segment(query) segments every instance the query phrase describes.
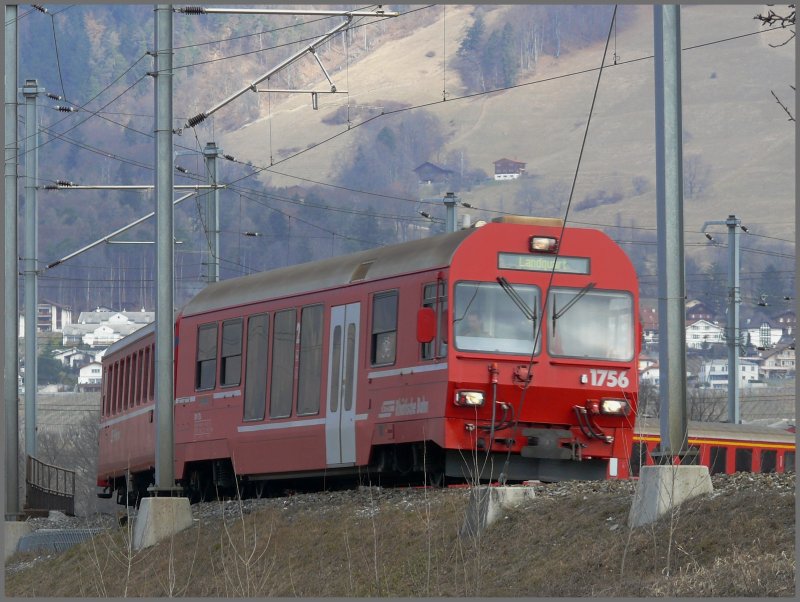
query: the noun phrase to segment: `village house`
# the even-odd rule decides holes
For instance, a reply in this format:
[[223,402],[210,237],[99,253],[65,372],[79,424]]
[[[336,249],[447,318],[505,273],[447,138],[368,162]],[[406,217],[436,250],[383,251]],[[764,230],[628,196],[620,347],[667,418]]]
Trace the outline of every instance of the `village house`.
[[781,378],[792,377],[795,373],[795,353],[794,344],[781,344],[771,349],[765,350],[759,353],[760,363],[760,373],[763,379]]
[[116,312],[98,308],[95,312],[81,312],[77,323],[69,325],[64,329],[62,340],[63,346],[74,345],[84,345],[90,347],[106,347],[153,321],[156,313],[147,311],[131,312],[124,311]]
[[[714,389],[727,389],[728,383],[728,363],[727,359],[713,359],[702,363],[698,377],[698,382],[701,386],[705,386]],[[759,378],[759,366],[757,361],[745,358],[740,358],[739,363],[738,379],[740,387],[745,388],[753,386],[760,383]]]
[[507,180],[519,178],[525,170],[526,163],[512,160],[505,158],[494,161],[494,180]]
[[[37,331],[41,333],[58,332],[63,332],[64,326],[72,323],[72,312],[71,307],[52,302],[43,300],[37,304],[37,313],[36,317]],[[24,313],[20,313],[18,320],[18,338],[24,338],[25,328],[25,318]]]
[[687,322],[686,329],[686,347],[690,349],[705,349],[709,344],[725,343],[725,331],[723,327],[703,319],[698,319]]
[[419,183],[423,185],[425,184],[444,183],[449,182],[453,174],[452,170],[442,168],[429,162],[425,162],[417,167],[413,170],[417,175]]
[[80,369],[78,379],[78,390],[83,392],[94,391],[100,391],[102,383],[102,365],[98,362],[93,362],[88,364]]

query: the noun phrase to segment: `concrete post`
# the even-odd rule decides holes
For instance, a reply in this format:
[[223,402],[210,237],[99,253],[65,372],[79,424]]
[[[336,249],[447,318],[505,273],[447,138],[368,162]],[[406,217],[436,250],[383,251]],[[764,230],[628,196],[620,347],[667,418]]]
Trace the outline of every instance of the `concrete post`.
[[38,291],[38,209],[37,205],[38,163],[38,117],[37,98],[45,89],[38,87],[37,79],[26,80],[23,90],[26,108],[25,197],[24,229],[25,235],[23,268],[24,276],[25,334],[25,443],[26,455],[36,456],[36,402],[38,362],[37,357],[37,313]]
[[682,147],[680,43],[680,10],[678,5],[655,5],[654,13],[657,200],[659,296],[659,318],[661,329],[659,338],[661,451],[669,455],[678,455],[687,449],[686,375],[685,342],[685,293],[684,270]]
[[174,349],[174,298],[173,283],[174,269],[173,186],[172,77],[172,5],[157,5],[155,24],[156,54],[155,61],[156,84],[155,93],[156,144],[155,153],[156,177],[155,185],[156,209],[156,339],[155,347],[156,445],[155,490],[171,490],[174,486],[173,447],[173,394],[174,390],[173,373]]
[[741,300],[739,282],[739,227],[741,222],[733,215],[729,215],[725,223],[728,228],[729,261],[728,272],[729,289],[728,304],[727,329],[728,363],[728,421],[733,424],[740,424],[739,383],[739,308]]
[[18,147],[17,102],[18,54],[17,34],[17,5],[5,5],[5,36],[4,47],[5,55],[4,88],[5,105],[4,116],[5,146],[4,199],[4,345],[3,364],[4,368],[3,387],[5,430],[6,505],[5,510],[7,518],[18,514],[20,509],[19,491],[19,421],[18,398],[18,332],[19,328],[18,291],[18,188],[17,177]]

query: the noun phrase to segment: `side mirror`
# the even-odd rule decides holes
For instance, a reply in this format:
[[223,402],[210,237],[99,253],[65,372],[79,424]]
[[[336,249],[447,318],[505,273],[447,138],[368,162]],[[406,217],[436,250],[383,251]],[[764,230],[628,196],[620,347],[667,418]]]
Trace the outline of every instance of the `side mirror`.
[[421,343],[429,343],[435,338],[436,332],[436,313],[431,307],[425,307],[418,310],[417,321],[417,340]]

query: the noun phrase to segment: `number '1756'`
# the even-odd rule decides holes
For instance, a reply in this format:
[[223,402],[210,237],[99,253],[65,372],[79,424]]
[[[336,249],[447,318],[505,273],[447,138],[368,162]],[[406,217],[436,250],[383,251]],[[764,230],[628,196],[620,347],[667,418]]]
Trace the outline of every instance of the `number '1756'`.
[[622,371],[598,369],[590,369],[592,386],[606,386],[612,388],[623,388],[628,387],[630,383],[627,375],[627,371]]

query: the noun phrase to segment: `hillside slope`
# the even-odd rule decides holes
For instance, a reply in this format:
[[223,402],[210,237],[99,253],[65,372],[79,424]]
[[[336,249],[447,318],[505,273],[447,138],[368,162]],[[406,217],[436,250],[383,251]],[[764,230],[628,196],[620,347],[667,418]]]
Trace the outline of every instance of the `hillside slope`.
[[[321,123],[340,103],[374,104],[392,100],[426,108],[446,124],[448,141],[434,161],[441,160],[449,151],[462,150],[471,165],[492,173],[492,161],[505,156],[527,163],[527,173],[535,175],[541,188],[559,192],[548,211],[563,213],[580,151],[604,44],[540,60],[535,72],[521,73],[518,82],[540,82],[494,93],[460,99],[463,89],[451,64],[464,31],[471,22],[471,7],[461,5],[433,14],[431,23],[400,39],[386,43],[331,77],[349,96],[323,96],[318,111],[312,111],[307,94],[261,101],[262,118],[222,137],[222,146],[239,158],[264,166],[306,149],[344,131],[345,126]],[[684,150],[687,161],[703,169],[707,180],[704,193],[685,200],[686,229],[698,231],[704,221],[724,219],[730,212],[774,235],[794,239],[794,129],[770,93],[772,89],[789,99],[794,78],[794,44],[772,49],[786,37],[782,32],[747,36],[760,30],[753,6],[688,6],[682,8],[682,42]],[[619,201],[571,214],[572,219],[594,223],[635,222],[638,226],[655,227],[655,176],[653,66],[652,7],[622,5],[619,10],[634,12],[634,24],[612,36],[575,192],[576,201],[603,192],[621,197]],[[353,131],[276,165],[277,172],[333,184],[340,164],[351,157]],[[516,210],[517,182],[502,187],[476,188],[461,197],[480,208]],[[265,177],[272,185],[302,184],[297,179],[273,174]],[[703,45],[742,35],[733,41]],[[449,102],[441,103],[443,85]],[[618,65],[613,65],[612,52],[617,51]]]

